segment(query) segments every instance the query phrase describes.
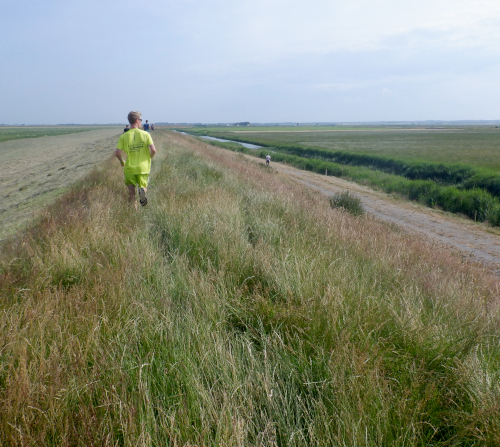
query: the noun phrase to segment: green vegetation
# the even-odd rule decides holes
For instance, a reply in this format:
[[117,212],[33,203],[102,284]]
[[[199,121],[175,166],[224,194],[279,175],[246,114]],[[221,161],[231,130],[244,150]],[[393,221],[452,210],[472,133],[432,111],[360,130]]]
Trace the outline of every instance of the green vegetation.
[[47,136],[55,136],[92,130],[96,130],[96,127],[80,127],[52,126],[30,127],[26,127],[0,127],[0,143],[5,141],[29,138],[37,138]]
[[278,133],[283,132],[302,132],[306,130],[312,131],[312,132],[328,130],[335,130],[337,126],[290,126],[276,125],[272,126],[198,126],[180,127],[176,130],[184,131],[205,132],[209,133],[220,132],[226,133],[227,132],[233,132],[245,134],[258,134],[261,132],[274,132]]
[[500,175],[495,171],[463,165],[413,161],[393,159],[385,157],[337,151],[333,152],[320,149],[286,145],[273,147],[275,151],[296,155],[302,157],[328,161],[343,165],[362,166],[403,177],[412,180],[430,180],[438,184],[456,186],[462,189],[471,189],[480,188],[486,190],[494,196],[500,197]]
[[218,150],[170,133],[156,132],[154,141],[160,149],[151,181],[150,206],[135,214],[128,205],[120,168],[110,160],[60,201],[21,239],[2,249],[0,286],[0,430],[2,445],[120,445],[315,446],[336,445],[447,446],[498,445],[500,441],[500,337],[496,279],[448,254],[372,221],[334,210],[324,201],[278,179],[270,169],[260,169],[235,155],[222,155]]
[[273,146],[288,145],[324,148],[329,151],[342,151],[407,160],[443,163],[463,164],[500,171],[500,129],[492,126],[475,127],[469,126],[441,129],[424,128],[415,126],[399,127],[355,127],[340,126],[329,129],[321,127],[309,128],[298,127],[292,128],[279,127],[270,129],[262,128],[230,128],[184,129],[184,131],[194,131],[198,133],[231,140],[238,140],[265,146]]
[[[298,168],[347,178],[354,181],[379,188],[388,193],[396,193],[411,200],[415,200],[431,207],[439,207],[446,211],[463,214],[472,219],[489,223],[494,226],[500,226],[500,175],[495,171],[464,165],[395,159],[387,157],[342,151],[332,151],[320,148],[281,144],[265,149],[274,151],[273,160],[285,162]],[[263,158],[265,151],[246,150],[236,143],[209,143],[232,150],[241,151]],[[247,138],[235,137],[240,141],[250,142]],[[198,136],[201,131],[189,131]],[[258,142],[253,143],[265,144],[262,141]]]
[[[430,180],[409,180],[399,176],[363,167],[344,165],[326,161],[295,156],[278,152],[274,152],[272,157],[274,162],[284,162],[297,168],[318,173],[342,177],[366,185],[378,188],[388,193],[395,193],[412,200],[417,201],[429,207],[439,207],[444,210],[454,213],[460,213],[474,220],[486,222],[493,226],[500,226],[500,200],[495,196],[480,188],[465,189],[454,186],[443,185]],[[207,143],[234,151],[249,154],[264,159],[269,150],[255,150],[247,149],[236,143],[223,143],[212,141]]]
[[337,193],[330,197],[329,201],[332,208],[340,208],[346,211],[355,216],[359,216],[364,214],[364,210],[360,199],[346,191],[347,192]]

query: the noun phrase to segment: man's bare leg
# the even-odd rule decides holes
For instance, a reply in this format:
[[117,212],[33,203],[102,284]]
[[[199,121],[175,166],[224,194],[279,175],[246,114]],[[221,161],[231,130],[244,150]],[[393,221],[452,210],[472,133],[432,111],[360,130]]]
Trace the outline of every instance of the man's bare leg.
[[137,210],[137,202],[136,198],[135,185],[127,185],[129,197],[129,201],[134,204],[135,209]]

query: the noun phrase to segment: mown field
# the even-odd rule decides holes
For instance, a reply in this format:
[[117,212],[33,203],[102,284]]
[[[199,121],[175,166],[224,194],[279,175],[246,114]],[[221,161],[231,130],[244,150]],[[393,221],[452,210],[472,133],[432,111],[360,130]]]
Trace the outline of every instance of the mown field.
[[0,162],[6,174],[0,177],[0,241],[12,234],[29,222],[40,208],[49,204],[69,186],[88,172],[96,162],[100,162],[108,158],[115,149],[117,139],[122,129],[97,127],[86,131],[81,131],[37,138],[26,138],[0,142]]
[[13,140],[29,138],[37,138],[47,136],[55,136],[87,131],[105,128],[101,126],[98,127],[94,126],[84,127],[80,126],[76,127],[64,126],[49,126],[27,127],[24,126],[20,127],[14,127],[0,126],[0,143],[3,142]]
[[402,127],[398,128],[376,127],[371,128],[339,126],[335,128],[318,127],[270,128],[211,128],[203,129],[212,134],[220,134],[222,138],[230,139],[234,136],[259,144],[270,146],[287,144],[319,147],[336,151],[344,151],[411,160],[421,160],[446,163],[461,163],[500,171],[500,129],[493,126],[466,126],[442,129],[427,129],[423,127]]
[[500,324],[498,279],[464,260],[367,217],[355,217],[330,207],[328,201],[284,180],[272,170],[254,164],[240,156],[170,132],[157,131],[154,139],[159,151],[153,165],[148,207],[135,212],[127,200],[121,169],[114,159],[102,164],[68,194],[60,198],[29,231],[2,248],[0,280],[0,438],[2,445],[245,446],[463,446],[500,445]]

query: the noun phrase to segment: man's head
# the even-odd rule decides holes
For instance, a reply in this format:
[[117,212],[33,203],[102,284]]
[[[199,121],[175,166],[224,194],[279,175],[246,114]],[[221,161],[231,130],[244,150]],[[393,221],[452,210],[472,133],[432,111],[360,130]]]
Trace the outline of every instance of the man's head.
[[146,120],[146,123],[148,123],[148,120]]
[[135,124],[138,121],[136,120],[141,120],[141,113],[136,111],[133,111],[128,114],[128,120],[131,125]]

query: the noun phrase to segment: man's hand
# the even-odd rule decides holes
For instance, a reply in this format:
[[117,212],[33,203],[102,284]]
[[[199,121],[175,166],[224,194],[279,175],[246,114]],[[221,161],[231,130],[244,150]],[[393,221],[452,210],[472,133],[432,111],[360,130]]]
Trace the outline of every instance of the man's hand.
[[124,162],[123,157],[124,151],[120,150],[121,149],[116,149],[115,154],[118,159],[123,167],[125,164],[125,160]]

